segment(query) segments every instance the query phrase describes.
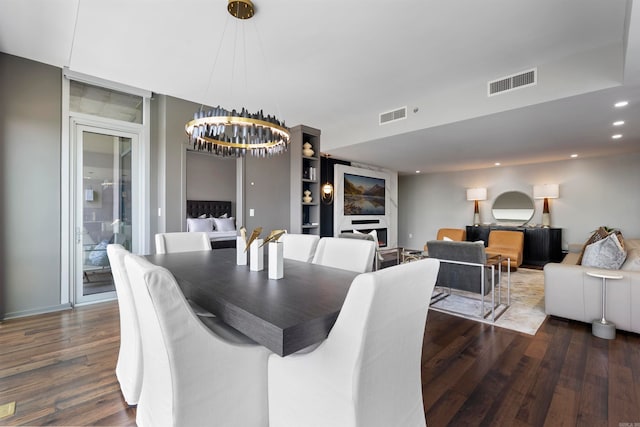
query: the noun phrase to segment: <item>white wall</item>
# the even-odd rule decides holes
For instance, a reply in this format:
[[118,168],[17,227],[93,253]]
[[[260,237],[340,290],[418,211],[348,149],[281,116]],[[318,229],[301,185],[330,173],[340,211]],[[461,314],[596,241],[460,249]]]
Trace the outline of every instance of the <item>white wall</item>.
[[[563,229],[563,248],[570,243],[583,243],[589,236],[591,231],[602,225],[619,228],[627,238],[640,238],[640,154],[587,159],[576,159],[542,164],[495,168],[461,172],[429,174],[399,177],[399,245],[414,248],[421,248],[427,240],[434,239],[439,228],[446,227],[460,228],[473,223],[473,202],[466,200],[466,187],[487,187],[487,200],[479,203],[481,222],[486,223],[494,222],[491,213],[491,207],[495,198],[504,191],[518,190],[532,196],[534,184],[557,183],[560,187],[560,198],[550,200],[551,226]],[[542,200],[535,200],[535,211],[531,223],[541,224]]]
[[[384,169],[352,162],[351,166],[336,164],[334,167],[334,187],[335,191],[333,212],[334,236],[338,235],[344,230],[357,229],[361,230],[366,229],[387,228],[387,247],[393,247],[397,246],[398,236],[398,177],[397,173]],[[385,214],[379,216],[375,215],[367,216],[344,216],[344,187],[343,174],[345,173],[368,176],[385,179]],[[351,220],[377,220],[381,222],[374,224],[353,225]]]

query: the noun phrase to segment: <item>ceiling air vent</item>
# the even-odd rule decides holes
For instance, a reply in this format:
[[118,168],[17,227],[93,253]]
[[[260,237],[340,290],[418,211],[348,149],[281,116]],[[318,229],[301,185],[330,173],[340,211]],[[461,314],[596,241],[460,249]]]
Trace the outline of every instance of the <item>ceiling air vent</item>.
[[407,106],[388,112],[380,113],[379,120],[379,124],[381,125],[385,124],[404,119],[406,119],[407,115]]
[[508,76],[492,81],[488,82],[488,96],[491,96],[529,86],[535,85],[537,82],[537,69],[536,68]]

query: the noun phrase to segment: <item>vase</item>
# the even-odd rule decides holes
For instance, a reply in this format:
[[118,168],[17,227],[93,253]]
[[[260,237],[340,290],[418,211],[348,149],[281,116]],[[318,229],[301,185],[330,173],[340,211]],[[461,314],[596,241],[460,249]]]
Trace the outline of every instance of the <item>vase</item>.
[[303,144],[303,148],[302,152],[304,156],[308,157],[312,157],[314,154],[314,150],[312,149],[312,145],[308,142],[307,142]]
[[250,257],[249,262],[251,271],[262,271],[264,268],[264,256],[263,239],[255,239],[250,245]]
[[283,244],[278,241],[269,243],[268,260],[268,277],[271,279],[279,279],[283,278]]
[[245,251],[245,247],[246,243],[243,237],[237,235],[236,250],[237,254],[236,259],[237,265],[247,265],[247,252]]
[[306,203],[311,203],[312,200],[311,193],[309,190],[306,190],[302,193],[304,193],[303,202]]

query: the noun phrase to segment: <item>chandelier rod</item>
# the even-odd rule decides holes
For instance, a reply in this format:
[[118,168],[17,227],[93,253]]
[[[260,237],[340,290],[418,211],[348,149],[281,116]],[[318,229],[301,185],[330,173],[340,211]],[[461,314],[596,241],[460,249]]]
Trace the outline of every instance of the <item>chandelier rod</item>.
[[201,103],[200,110],[204,110],[204,102],[208,102],[207,101],[212,84],[215,71],[220,54],[225,38],[226,33],[228,26],[229,20],[231,19],[229,15],[227,15],[221,38],[219,43],[209,77],[208,82],[203,101],[203,103]]

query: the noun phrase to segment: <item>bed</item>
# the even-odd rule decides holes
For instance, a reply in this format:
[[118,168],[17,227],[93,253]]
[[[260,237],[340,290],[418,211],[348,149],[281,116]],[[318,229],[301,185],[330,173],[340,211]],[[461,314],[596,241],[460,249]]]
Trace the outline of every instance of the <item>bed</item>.
[[217,201],[187,200],[186,212],[187,216],[187,231],[204,231],[208,232],[211,243],[213,249],[222,248],[235,248],[237,232],[236,230],[235,219],[232,215],[232,205],[231,201]]

